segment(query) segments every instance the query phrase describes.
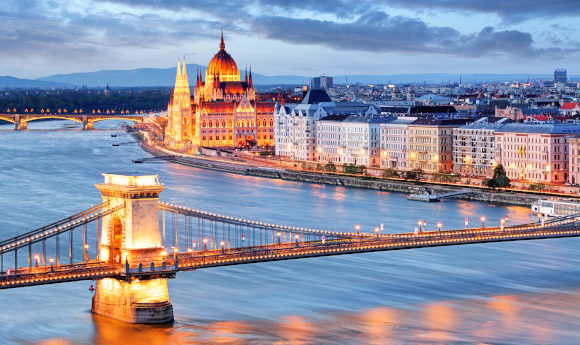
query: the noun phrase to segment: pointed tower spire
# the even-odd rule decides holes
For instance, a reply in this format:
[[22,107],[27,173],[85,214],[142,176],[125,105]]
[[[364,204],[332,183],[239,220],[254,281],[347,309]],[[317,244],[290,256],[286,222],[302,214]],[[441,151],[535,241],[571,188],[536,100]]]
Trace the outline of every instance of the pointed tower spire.
[[223,35],[223,29],[222,27],[221,35],[220,50],[225,50],[225,45]]
[[247,66],[246,64],[245,73],[245,82],[247,85],[248,81],[248,73]]
[[252,88],[253,88],[253,84],[252,75],[251,67],[250,65],[249,78],[249,87]]
[[182,75],[186,77],[187,80],[187,74],[186,67],[185,56],[183,61],[182,68]]
[[180,61],[178,58],[177,69],[177,75],[178,77],[181,76],[181,66]]

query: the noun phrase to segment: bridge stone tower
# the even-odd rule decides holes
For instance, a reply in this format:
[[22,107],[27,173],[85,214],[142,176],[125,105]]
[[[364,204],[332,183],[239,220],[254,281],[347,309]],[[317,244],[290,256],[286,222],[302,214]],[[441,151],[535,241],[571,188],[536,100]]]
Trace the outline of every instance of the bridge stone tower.
[[132,323],[163,323],[173,321],[173,308],[168,295],[167,279],[175,276],[164,270],[156,270],[155,267],[165,268],[163,261],[165,255],[159,230],[158,211],[158,197],[165,187],[159,183],[157,175],[135,174],[104,174],[105,182],[94,186],[101,191],[103,201],[115,206],[125,204],[123,208],[103,218],[102,235],[100,241],[99,260],[117,267],[122,272],[119,278],[106,278],[97,280],[95,293],[92,304],[93,313]]

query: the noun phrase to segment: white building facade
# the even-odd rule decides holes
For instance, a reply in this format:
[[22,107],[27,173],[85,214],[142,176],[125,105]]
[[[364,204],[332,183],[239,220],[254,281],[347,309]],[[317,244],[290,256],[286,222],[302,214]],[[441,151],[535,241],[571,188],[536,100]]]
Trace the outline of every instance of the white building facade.
[[484,117],[472,123],[454,129],[453,134],[453,171],[459,174],[471,176],[479,176],[492,177],[495,165],[497,164],[495,154],[495,131],[511,121],[507,118],[494,118],[490,119]]
[[417,119],[416,117],[399,117],[380,124],[380,167],[384,169],[389,168],[397,170],[409,170],[408,159],[408,125]]

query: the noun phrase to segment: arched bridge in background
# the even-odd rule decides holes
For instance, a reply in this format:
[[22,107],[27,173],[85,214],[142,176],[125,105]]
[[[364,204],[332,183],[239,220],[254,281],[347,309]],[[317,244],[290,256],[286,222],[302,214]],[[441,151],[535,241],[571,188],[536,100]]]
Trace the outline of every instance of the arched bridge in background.
[[143,114],[68,114],[64,113],[58,114],[14,114],[4,113],[0,115],[0,119],[14,124],[16,130],[26,130],[29,122],[47,119],[59,119],[73,121],[82,124],[82,129],[85,130],[93,129],[94,123],[107,120],[126,120],[138,123],[142,123],[147,115]]
[[141,323],[167,322],[173,320],[173,311],[167,288],[167,279],[174,278],[180,272],[215,267],[346,254],[496,242],[558,238],[580,236],[580,214],[550,219],[543,218],[535,223],[509,226],[503,222],[498,226],[484,226],[462,229],[438,230],[400,233],[381,233],[376,228],[374,233],[342,232],[277,224],[216,213],[158,201],[159,193],[165,188],[154,175],[129,176],[105,173],[105,182],[96,185],[104,198],[101,204],[45,226],[0,242],[0,289],[4,289],[85,280],[96,280],[96,290],[93,299],[93,312],[128,322]]

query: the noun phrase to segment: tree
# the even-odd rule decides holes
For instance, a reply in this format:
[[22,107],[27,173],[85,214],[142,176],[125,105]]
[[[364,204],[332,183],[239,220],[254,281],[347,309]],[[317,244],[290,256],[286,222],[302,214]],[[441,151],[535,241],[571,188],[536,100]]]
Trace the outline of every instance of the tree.
[[336,168],[335,164],[331,162],[329,162],[324,166],[324,170],[328,172],[336,172],[337,169]]
[[493,177],[490,179],[486,181],[486,183],[488,187],[493,189],[498,188],[508,188],[511,186],[511,182],[509,178],[508,178],[504,168],[502,164],[498,164],[494,169]]
[[413,180],[418,181],[422,179],[424,174],[423,170],[419,169],[415,169],[410,171],[405,172],[404,178],[408,180]]
[[345,173],[352,174],[366,174],[366,167],[361,165],[350,164],[346,164],[343,169],[344,174]]
[[382,172],[382,176],[386,178],[396,178],[400,177],[399,173],[395,170],[391,168],[387,168]]

